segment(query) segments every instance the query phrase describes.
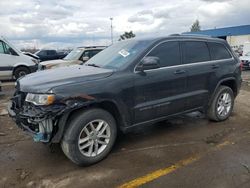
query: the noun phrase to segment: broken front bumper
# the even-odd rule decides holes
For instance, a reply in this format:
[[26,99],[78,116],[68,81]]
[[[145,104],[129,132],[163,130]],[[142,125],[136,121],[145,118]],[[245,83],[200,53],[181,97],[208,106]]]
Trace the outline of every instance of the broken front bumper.
[[8,106],[8,112],[10,117],[14,120],[18,127],[25,131],[25,132],[33,137],[34,141],[38,142],[38,141],[47,143],[50,142],[53,135],[57,130],[57,123],[60,115],[64,108],[64,106],[62,105],[47,106],[45,107],[36,106],[32,104],[24,102],[24,104],[21,104],[20,100],[21,102],[20,96],[15,96],[12,100],[12,101]]

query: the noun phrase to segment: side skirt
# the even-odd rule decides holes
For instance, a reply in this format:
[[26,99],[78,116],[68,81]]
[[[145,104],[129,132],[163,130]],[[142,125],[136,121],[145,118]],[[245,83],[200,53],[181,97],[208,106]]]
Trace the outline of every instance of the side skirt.
[[125,133],[129,132],[136,128],[143,126],[151,125],[156,123],[159,122],[166,120],[170,118],[176,117],[181,115],[196,111],[200,111],[205,112],[205,111],[204,107],[200,107],[192,109],[189,110],[174,114],[158,118],[143,122],[142,122],[135,124],[132,125],[127,127],[121,127],[121,130]]

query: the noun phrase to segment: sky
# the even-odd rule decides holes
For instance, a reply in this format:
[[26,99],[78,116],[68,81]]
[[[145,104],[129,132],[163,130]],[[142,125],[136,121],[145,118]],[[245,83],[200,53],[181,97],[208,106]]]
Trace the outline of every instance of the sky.
[[60,49],[91,45],[110,45],[110,23],[110,18],[113,17],[113,23],[114,41],[118,40],[120,35],[127,31],[133,30],[137,37],[144,37],[161,36],[189,31],[192,24],[197,18],[200,21],[201,29],[219,28],[224,27],[250,24],[250,13],[249,8],[250,4],[250,0],[167,0],[87,0],[62,0],[58,1],[52,0],[17,0],[10,2],[6,0],[0,0],[0,35],[8,39],[19,48],[55,48]]

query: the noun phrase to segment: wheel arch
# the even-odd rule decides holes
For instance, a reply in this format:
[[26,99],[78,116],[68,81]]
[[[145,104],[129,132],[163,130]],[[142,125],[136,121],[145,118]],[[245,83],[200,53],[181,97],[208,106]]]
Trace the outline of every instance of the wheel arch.
[[230,87],[232,90],[234,94],[235,97],[238,93],[238,90],[236,80],[234,77],[229,77],[231,78],[227,78],[220,80],[216,86],[214,91],[213,92],[211,98],[210,96],[209,105],[210,105],[214,96],[215,96],[215,94],[218,88],[223,85],[226,86]]
[[120,131],[124,129],[122,129],[126,124],[124,118],[122,115],[121,111],[119,110],[118,106],[114,101],[110,100],[102,100],[104,101],[90,103],[90,104],[83,105],[66,113],[61,116],[58,122],[58,128],[57,132],[52,139],[51,143],[59,143],[61,140],[65,131],[66,131],[70,121],[71,121],[71,119],[78,115],[80,113],[84,113],[86,110],[94,108],[99,108],[105,110],[111,114],[114,118],[116,122],[117,126],[117,130]]

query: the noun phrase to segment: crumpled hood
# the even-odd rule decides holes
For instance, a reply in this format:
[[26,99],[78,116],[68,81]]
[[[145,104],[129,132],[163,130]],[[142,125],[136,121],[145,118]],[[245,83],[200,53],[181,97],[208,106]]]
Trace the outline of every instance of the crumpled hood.
[[34,93],[46,93],[53,88],[59,86],[66,84],[69,84],[79,82],[83,82],[100,79],[103,78],[110,76],[113,72],[113,71],[109,69],[105,69],[82,65],[73,65],[73,66],[57,68],[58,69],[52,69],[33,73],[25,76],[17,81],[17,87],[18,87],[20,91]]

